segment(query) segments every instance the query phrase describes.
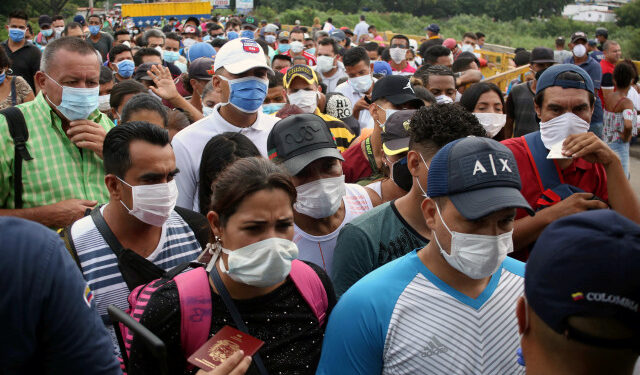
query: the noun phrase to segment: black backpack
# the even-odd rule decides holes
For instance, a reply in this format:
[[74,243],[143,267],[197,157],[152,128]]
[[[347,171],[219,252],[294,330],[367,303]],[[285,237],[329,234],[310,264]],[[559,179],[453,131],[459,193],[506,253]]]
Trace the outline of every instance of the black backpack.
[[[9,131],[14,143],[14,170],[13,174],[14,200],[14,209],[22,209],[23,203],[22,197],[23,193],[22,174],[22,166],[23,160],[28,161],[33,160],[26,146],[29,135],[24,116],[19,109],[14,106],[5,109],[0,112],[6,118]],[[15,94],[13,87],[15,80],[16,79],[12,79],[12,103],[16,103]],[[3,203],[6,207],[7,202]]]

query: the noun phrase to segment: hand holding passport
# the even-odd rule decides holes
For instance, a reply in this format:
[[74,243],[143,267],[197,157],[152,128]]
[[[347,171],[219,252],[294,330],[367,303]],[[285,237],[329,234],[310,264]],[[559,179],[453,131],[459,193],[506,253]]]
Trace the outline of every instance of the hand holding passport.
[[253,356],[264,344],[264,342],[232,327],[228,326],[224,327],[188,358],[188,362],[206,371],[210,371],[220,367],[224,362],[238,352],[243,351],[245,356]]

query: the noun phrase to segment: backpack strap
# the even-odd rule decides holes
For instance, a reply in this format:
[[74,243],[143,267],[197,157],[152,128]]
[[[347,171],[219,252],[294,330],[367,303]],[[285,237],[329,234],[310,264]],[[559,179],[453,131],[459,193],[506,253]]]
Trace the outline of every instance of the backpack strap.
[[58,233],[62,240],[64,241],[65,247],[76,263],[79,269],[82,271],[81,263],[75,247],[71,233],[71,225],[66,227],[59,230]]
[[0,111],[6,118],[8,127],[8,128],[14,144],[14,173],[13,177],[14,183],[14,208],[19,209],[23,207],[23,202],[22,197],[23,193],[22,172],[22,164],[23,160],[29,161],[33,160],[26,146],[29,135],[25,120],[21,111],[16,107],[10,107]]
[[16,81],[16,77],[12,77],[11,80],[11,93],[10,91],[12,106],[16,106],[18,104],[17,101],[17,96]]
[[197,212],[191,210],[176,206],[174,209],[190,227],[199,243],[202,249],[204,249],[209,241],[210,230],[208,221],[203,215]]
[[292,261],[292,267],[289,275],[301,294],[316,316],[321,327],[325,322],[327,317],[326,314],[328,307],[328,299],[326,291],[322,282],[316,272],[308,265],[302,261],[296,259]]
[[174,278],[177,287],[180,302],[181,318],[181,345],[186,359],[207,341],[211,327],[211,315],[212,309],[211,290],[209,285],[207,272],[203,266],[180,274]]

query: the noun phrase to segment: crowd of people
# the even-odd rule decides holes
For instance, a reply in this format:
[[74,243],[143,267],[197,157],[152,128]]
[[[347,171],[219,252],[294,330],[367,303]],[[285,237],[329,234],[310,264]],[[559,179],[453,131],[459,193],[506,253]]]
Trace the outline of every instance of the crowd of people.
[[[388,40],[362,16],[353,30],[315,19],[313,25],[289,28],[250,16],[169,18],[141,25],[128,18],[39,16],[35,35],[23,10],[8,15],[9,38],[0,49],[0,272],[3,339],[0,366],[3,373],[158,374],[488,374],[640,373],[640,199],[629,183],[629,146],[638,132],[639,90],[637,69],[602,27],[596,31],[597,42],[576,30],[566,50],[561,36],[554,45],[517,50],[511,64],[530,67],[523,79],[510,82],[507,93],[484,79],[481,69],[491,64],[483,55],[487,34],[468,32],[455,38],[443,38],[438,24],[427,25],[420,41],[396,33]],[[188,358],[227,325],[265,342],[257,353],[246,357],[238,345],[209,347],[208,354],[221,364],[212,370],[198,369]]]

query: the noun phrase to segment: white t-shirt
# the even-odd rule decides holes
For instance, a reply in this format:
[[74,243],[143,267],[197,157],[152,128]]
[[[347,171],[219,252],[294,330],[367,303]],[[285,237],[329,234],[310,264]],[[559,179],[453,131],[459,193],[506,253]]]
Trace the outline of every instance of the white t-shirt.
[[254,124],[247,127],[241,128],[231,124],[220,115],[219,110],[222,104],[216,104],[212,114],[185,128],[174,136],[172,143],[176,159],[176,164],[180,171],[175,178],[179,192],[177,206],[199,211],[198,187],[200,163],[204,147],[213,136],[227,132],[238,132],[248,137],[256,146],[263,156],[267,158],[267,138],[275,123],[280,120],[278,117],[265,115],[260,107],[257,112],[258,116]]
[[298,259],[312,262],[321,267],[331,276],[331,270],[334,250],[339,232],[344,226],[356,217],[373,208],[371,200],[366,190],[362,186],[355,184],[346,184],[346,194],[343,199],[345,206],[345,213],[344,220],[336,230],[326,235],[320,236],[313,236],[308,234],[294,224],[294,236],[293,241],[297,244],[299,251]]
[[382,198],[382,194],[381,187],[382,180],[378,181],[376,181],[364,186],[376,192],[377,195]]
[[[352,108],[351,106],[352,111],[357,101],[364,97],[364,94],[356,91],[353,88],[349,83],[349,80],[336,87],[335,92],[340,93],[348,98],[351,102]],[[361,110],[359,114],[358,121],[360,125],[360,129],[370,128],[374,128],[374,121],[369,111],[367,110]],[[377,80],[374,77],[373,81],[374,85]]]
[[627,97],[633,102],[634,107],[636,111],[640,111],[640,95],[632,86],[628,91]]

